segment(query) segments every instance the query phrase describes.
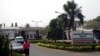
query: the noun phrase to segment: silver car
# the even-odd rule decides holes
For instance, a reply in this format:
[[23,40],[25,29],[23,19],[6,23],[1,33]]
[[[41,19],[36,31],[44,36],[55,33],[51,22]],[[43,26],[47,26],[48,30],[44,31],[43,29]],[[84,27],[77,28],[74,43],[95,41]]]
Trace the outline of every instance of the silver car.
[[15,36],[15,40],[18,44],[19,43],[23,44],[24,40],[22,36],[17,36],[16,38]]
[[11,43],[12,45],[12,50],[15,51],[19,51],[23,52],[23,44],[19,43],[18,43],[15,41]]

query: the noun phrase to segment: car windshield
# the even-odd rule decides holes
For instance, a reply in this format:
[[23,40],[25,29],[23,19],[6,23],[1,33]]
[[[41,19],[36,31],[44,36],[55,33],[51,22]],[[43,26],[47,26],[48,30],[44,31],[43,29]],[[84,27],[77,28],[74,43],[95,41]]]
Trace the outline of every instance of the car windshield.
[[22,44],[20,43],[13,42],[12,45],[14,47],[18,46],[22,46]]
[[22,36],[18,36],[15,38],[24,38]]
[[23,41],[25,39],[21,38],[17,38],[14,40],[20,40],[18,41],[22,40]]
[[14,39],[18,41],[23,41],[24,40],[22,36],[18,36]]

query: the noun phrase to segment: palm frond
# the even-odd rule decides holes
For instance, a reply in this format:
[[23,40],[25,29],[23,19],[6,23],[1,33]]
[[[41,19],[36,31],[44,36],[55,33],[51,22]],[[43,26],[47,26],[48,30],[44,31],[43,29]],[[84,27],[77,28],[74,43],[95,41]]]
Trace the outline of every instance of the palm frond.
[[80,24],[84,24],[84,18],[83,20],[84,16],[84,15],[81,14],[83,13],[78,13],[77,16],[79,20],[80,18]]
[[65,11],[69,14],[71,14],[69,7],[68,7],[65,3],[63,7]]

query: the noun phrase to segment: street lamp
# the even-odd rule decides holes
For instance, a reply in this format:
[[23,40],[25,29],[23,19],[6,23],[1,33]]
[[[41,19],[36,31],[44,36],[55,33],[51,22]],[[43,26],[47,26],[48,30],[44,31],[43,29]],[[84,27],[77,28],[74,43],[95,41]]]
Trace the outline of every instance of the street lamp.
[[63,13],[61,12],[55,11],[55,13],[63,14],[67,14],[65,13]]
[[38,28],[38,23],[43,21],[33,21],[33,20],[31,21],[36,23],[36,27]]

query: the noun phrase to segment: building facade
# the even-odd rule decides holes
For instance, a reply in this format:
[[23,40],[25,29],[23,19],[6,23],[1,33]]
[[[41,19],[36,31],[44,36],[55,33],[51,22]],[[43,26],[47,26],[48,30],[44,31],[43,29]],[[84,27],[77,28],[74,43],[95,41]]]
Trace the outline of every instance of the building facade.
[[[23,34],[21,34],[24,30],[25,34],[24,32],[25,37],[29,38],[30,39],[36,39],[37,32],[36,34],[36,32],[37,30],[42,31],[42,29],[38,29],[35,27],[3,27],[1,28],[0,29],[0,33],[4,35],[4,36],[10,38],[8,39],[12,38],[16,38],[15,37]],[[40,32],[39,35],[41,34]]]

